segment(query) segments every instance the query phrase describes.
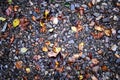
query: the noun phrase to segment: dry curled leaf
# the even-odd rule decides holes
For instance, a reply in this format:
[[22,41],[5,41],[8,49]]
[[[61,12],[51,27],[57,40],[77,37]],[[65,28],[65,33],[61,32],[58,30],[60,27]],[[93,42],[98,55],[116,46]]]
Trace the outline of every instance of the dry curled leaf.
[[45,18],[47,18],[50,12],[49,10],[45,10],[44,15]]
[[45,44],[47,46],[48,46],[52,43],[50,41],[46,41]]
[[19,7],[20,6],[16,5],[14,7],[14,11],[18,11]]
[[34,55],[33,59],[37,61],[38,60],[42,57],[39,55]]
[[34,16],[32,16],[32,20],[35,21],[36,21],[36,17]]
[[94,38],[95,39],[99,39],[103,37],[104,35],[104,33],[103,32],[99,32],[97,33],[91,33]]
[[72,26],[71,29],[73,32],[77,32],[77,28],[74,26]]
[[104,31],[104,27],[102,26],[95,26],[95,30],[102,31]]
[[83,30],[83,25],[82,27],[79,23],[77,26],[77,30],[78,32]]
[[12,36],[10,40],[10,43],[13,43],[14,39],[14,36]]
[[62,50],[61,49],[60,47],[54,47],[53,50],[53,52],[58,53]]
[[22,30],[28,29],[27,28],[27,26],[29,23],[28,19],[25,17],[24,17],[20,19],[20,26]]
[[12,13],[13,7],[11,6],[9,6],[6,11],[6,13],[8,16]]
[[22,61],[18,61],[15,63],[15,67],[18,69],[21,69],[23,65],[23,62]]
[[108,69],[109,68],[105,65],[104,65],[100,68],[104,71],[107,71]]
[[25,69],[27,73],[30,73],[31,69],[30,71],[30,68],[27,68]]
[[79,42],[78,48],[80,51],[83,50],[85,44],[86,43],[82,42],[80,44]]
[[43,50],[41,51],[48,52],[48,48],[45,46],[43,46],[42,49]]
[[18,19],[14,19],[13,22],[13,27],[17,27],[20,23],[20,20]]
[[93,64],[98,64],[99,63],[98,59],[95,58],[91,60]]
[[104,31],[105,35],[107,36],[111,36],[112,32],[111,29],[107,29],[105,30]]

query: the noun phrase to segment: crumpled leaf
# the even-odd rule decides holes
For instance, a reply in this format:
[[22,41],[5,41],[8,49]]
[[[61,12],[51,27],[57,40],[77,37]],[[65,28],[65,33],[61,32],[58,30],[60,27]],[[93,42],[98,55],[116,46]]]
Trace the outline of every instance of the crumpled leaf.
[[47,52],[48,52],[48,49],[45,45],[43,48],[42,46],[42,51]]
[[23,53],[27,52],[28,49],[24,47],[22,48],[21,48],[20,52]]
[[13,27],[17,27],[20,23],[20,20],[18,19],[14,19],[13,22]]
[[1,22],[2,21],[5,21],[7,19],[3,17],[0,17]]
[[99,63],[98,59],[94,58],[92,60],[93,65],[94,64],[98,64]]
[[21,69],[23,64],[23,62],[22,61],[18,61],[15,63],[15,67],[18,69]]
[[30,73],[31,69],[30,71],[30,68],[26,68],[26,72],[29,73]]
[[44,14],[45,18],[47,18],[50,12],[49,10],[45,10]]
[[49,52],[48,53],[48,57],[55,57],[60,53],[56,53],[52,51],[51,51]]
[[61,49],[60,47],[54,47],[53,50],[53,52],[58,53],[62,50]]
[[83,80],[83,75],[79,75],[79,80]]
[[109,68],[105,65],[104,65],[100,68],[104,71],[107,71],[108,69]]
[[80,44],[79,42],[78,48],[79,50],[83,50],[85,44],[86,43],[82,42]]
[[72,26],[71,29],[73,32],[77,32],[77,28],[74,26]]
[[104,31],[106,36],[111,36],[112,32],[110,29],[108,29]]
[[104,30],[104,27],[102,26],[95,26],[95,30],[102,31]]
[[103,37],[104,36],[104,32],[100,32],[96,33],[91,33],[94,38],[95,39],[99,39]]

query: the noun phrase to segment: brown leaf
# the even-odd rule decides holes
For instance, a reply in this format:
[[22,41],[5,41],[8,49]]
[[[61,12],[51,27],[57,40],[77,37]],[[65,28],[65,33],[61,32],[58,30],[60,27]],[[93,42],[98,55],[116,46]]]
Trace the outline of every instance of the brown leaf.
[[111,36],[112,32],[111,29],[108,29],[104,31],[105,35],[107,36]]
[[36,21],[36,17],[34,16],[32,16],[32,20],[35,21]]
[[60,53],[56,53],[52,51],[51,51],[49,52],[48,53],[48,57],[55,57]]
[[37,61],[42,57],[39,55],[34,55],[33,59]]
[[95,39],[99,39],[103,37],[104,35],[104,33],[103,32],[99,32],[97,33],[91,33],[94,38]]
[[82,7],[80,7],[80,15],[82,16],[84,13],[84,8]]
[[104,71],[107,71],[108,69],[109,68],[105,65],[104,65],[100,68]]
[[22,30],[28,29],[27,28],[27,26],[29,23],[28,19],[25,17],[24,17],[20,19],[20,26]]
[[14,6],[9,6],[6,11],[7,16],[8,16],[12,13],[13,7]]
[[102,31],[104,31],[104,27],[102,26],[95,26],[95,30]]
[[50,41],[46,41],[45,44],[47,46],[48,46],[52,43]]
[[88,4],[88,8],[89,6],[90,8],[93,6],[92,2],[89,2]]
[[23,64],[23,62],[22,61],[18,61],[15,63],[15,67],[18,69],[21,69]]
[[11,40],[10,38],[10,43],[13,43],[14,39],[14,36],[12,36]]
[[41,51],[48,52],[48,48],[45,46],[43,46],[42,49],[43,50]]
[[93,65],[94,64],[98,64],[99,63],[98,59],[94,58],[92,60]]
[[14,7],[14,11],[18,11],[19,7],[20,6],[16,5]]

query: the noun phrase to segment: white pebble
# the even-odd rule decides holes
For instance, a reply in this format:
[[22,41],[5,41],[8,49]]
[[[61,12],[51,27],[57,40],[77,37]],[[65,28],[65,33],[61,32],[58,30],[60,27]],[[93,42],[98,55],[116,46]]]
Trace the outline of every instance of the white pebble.
[[58,24],[58,18],[54,17],[56,18],[53,18],[53,24]]

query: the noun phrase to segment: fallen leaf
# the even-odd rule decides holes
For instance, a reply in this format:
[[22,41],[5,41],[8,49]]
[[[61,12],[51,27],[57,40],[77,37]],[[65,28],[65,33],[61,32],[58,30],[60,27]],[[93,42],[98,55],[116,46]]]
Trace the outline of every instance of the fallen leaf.
[[82,16],[84,13],[84,7],[80,7],[80,15]]
[[95,58],[91,60],[93,64],[98,64],[100,62]]
[[77,28],[74,26],[72,26],[71,29],[73,32],[77,32]]
[[55,57],[60,53],[56,53],[52,51],[51,51],[49,52],[48,53],[48,57]]
[[45,44],[47,46],[48,46],[52,43],[50,41],[46,41]]
[[108,29],[104,31],[106,36],[111,36],[112,32],[111,29]]
[[78,48],[80,51],[83,50],[85,44],[86,43],[82,42],[80,44],[79,42]]
[[33,59],[37,61],[38,60],[42,57],[39,55],[34,55]]
[[100,68],[104,71],[107,71],[108,69],[109,68],[105,65],[104,65]]
[[5,21],[7,19],[3,17],[0,17],[1,22],[2,21]]
[[42,46],[42,51],[47,52],[48,52],[48,49],[45,45],[43,48]]
[[29,23],[28,19],[26,17],[22,17],[20,20],[20,26],[22,30],[28,29],[27,28],[27,26]]
[[77,26],[77,30],[78,32],[83,30],[83,25],[82,27],[79,23]]
[[30,71],[30,68],[27,68],[25,69],[27,73],[30,73],[31,69]]
[[14,39],[14,36],[12,36],[10,40],[10,43],[13,43]]
[[12,12],[12,6],[9,6],[6,11],[6,14],[9,16]]
[[13,22],[13,27],[17,27],[20,23],[20,20],[18,19],[14,19]]
[[54,47],[53,50],[53,52],[58,53],[62,50],[61,49],[60,47]]
[[104,33],[103,32],[99,32],[97,33],[91,33],[94,38],[95,39],[99,39],[103,37],[104,35]]
[[22,53],[26,53],[28,49],[24,47],[22,48],[21,48],[20,52]]
[[23,65],[23,62],[22,61],[18,61],[15,63],[15,67],[18,69],[21,69]]
[[104,30],[104,27],[102,26],[95,26],[95,30],[102,31]]
[[115,54],[116,57],[119,58],[120,58],[120,55],[119,54]]
[[49,10],[45,10],[44,14],[45,18],[47,18],[50,12]]
[[90,8],[93,6],[92,2],[89,2],[88,4],[88,8],[89,6]]
[[36,17],[34,16],[32,16],[32,20],[35,21],[36,21]]
[[83,80],[83,75],[79,75],[79,80]]
[[20,6],[16,5],[14,7],[14,11],[18,11],[19,7]]

